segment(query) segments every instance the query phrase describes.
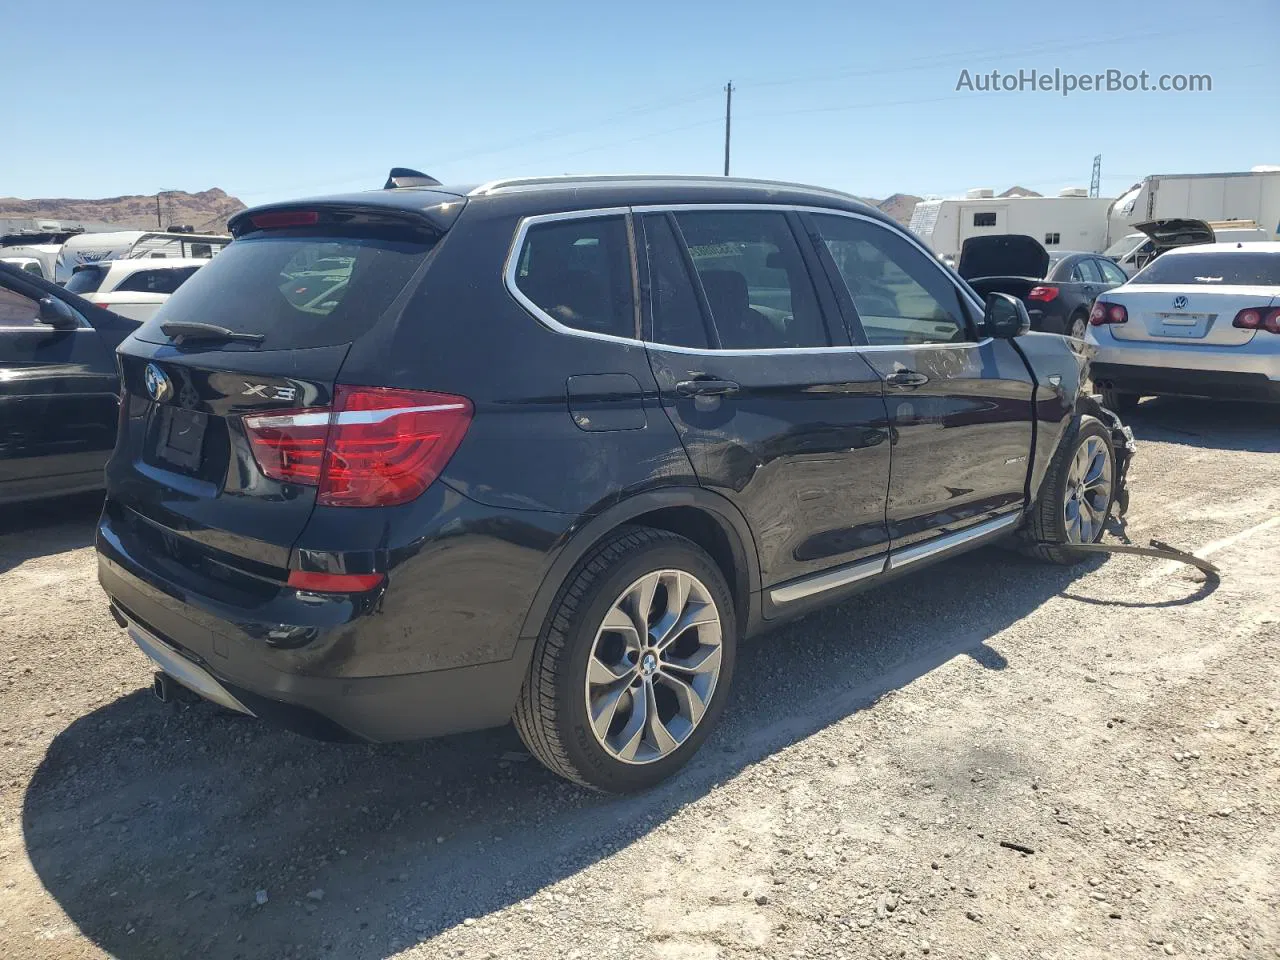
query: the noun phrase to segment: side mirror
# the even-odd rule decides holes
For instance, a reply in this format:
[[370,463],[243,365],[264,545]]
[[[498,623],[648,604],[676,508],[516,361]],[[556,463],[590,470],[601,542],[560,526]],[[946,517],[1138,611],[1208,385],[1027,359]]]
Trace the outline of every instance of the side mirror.
[[1001,293],[991,293],[986,296],[984,315],[984,325],[987,335],[1001,339],[1012,339],[1030,331],[1030,319],[1024,303],[1012,295]]
[[80,321],[78,316],[72,308],[58,298],[46,297],[39,300],[39,306],[38,321],[49,325],[58,330],[74,329],[79,326]]

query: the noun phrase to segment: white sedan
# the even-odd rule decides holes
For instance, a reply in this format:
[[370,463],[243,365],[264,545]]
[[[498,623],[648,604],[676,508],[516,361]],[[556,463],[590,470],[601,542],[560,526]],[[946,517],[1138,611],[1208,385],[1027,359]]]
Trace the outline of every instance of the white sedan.
[[1093,306],[1085,340],[1097,348],[1091,375],[1107,406],[1118,411],[1133,407],[1143,395],[1167,395],[1280,402],[1280,242],[1234,242],[1183,246],[1164,253],[1122,285],[1099,295]]

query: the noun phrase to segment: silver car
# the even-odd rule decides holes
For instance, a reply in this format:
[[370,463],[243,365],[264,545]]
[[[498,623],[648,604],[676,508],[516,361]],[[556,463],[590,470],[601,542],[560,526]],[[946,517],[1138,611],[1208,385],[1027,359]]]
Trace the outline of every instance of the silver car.
[[1185,245],[1162,254],[1123,285],[1101,294],[1092,307],[1086,341],[1097,348],[1091,374],[1107,405],[1118,412],[1134,406],[1143,395],[1167,395],[1280,402],[1280,241]]

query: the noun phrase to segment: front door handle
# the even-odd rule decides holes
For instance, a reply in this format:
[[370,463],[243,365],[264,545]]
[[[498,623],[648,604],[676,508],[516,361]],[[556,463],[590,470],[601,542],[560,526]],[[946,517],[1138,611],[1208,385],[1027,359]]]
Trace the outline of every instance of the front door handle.
[[898,370],[886,376],[886,382],[891,385],[895,386],[910,387],[916,387],[926,384],[929,380],[928,376],[914,371],[906,370]]
[[739,383],[729,380],[702,378],[678,382],[675,388],[678,395],[686,397],[717,396],[736,394],[740,388]]

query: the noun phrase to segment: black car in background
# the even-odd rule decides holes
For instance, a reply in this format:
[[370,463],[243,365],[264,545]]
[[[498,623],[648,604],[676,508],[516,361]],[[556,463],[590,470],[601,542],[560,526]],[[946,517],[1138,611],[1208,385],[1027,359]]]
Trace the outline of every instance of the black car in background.
[[1093,301],[1102,292],[1126,282],[1126,275],[1112,260],[1097,254],[1067,251],[1047,251],[1033,236],[1011,235],[969,238],[964,243],[956,270],[981,298],[992,292],[1002,292],[1018,297],[1027,307],[1033,330],[1064,334],[1083,339]]
[[816,188],[724,178],[551,178],[451,187],[400,170],[383,190],[254,208],[231,219],[235,240],[120,347],[125,405],[97,537],[99,575],[117,621],[158,665],[160,693],[175,680],[219,704],[322,737],[393,741],[500,725],[512,719],[532,753],[560,775],[617,792],[648,787],[681,766],[709,732],[728,697],[738,639],[990,540],[1023,533],[1046,560],[1076,562],[1075,544],[1098,540],[1115,497],[1117,459],[1110,434],[1081,388],[1087,365],[1072,340],[1031,333],[1022,303],[999,293],[982,302],[900,225],[849,196]]
[[55,496],[102,488],[103,468],[114,446],[119,415],[119,386],[114,350],[139,324],[99,307],[31,273],[0,263],[0,504]]

